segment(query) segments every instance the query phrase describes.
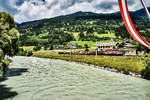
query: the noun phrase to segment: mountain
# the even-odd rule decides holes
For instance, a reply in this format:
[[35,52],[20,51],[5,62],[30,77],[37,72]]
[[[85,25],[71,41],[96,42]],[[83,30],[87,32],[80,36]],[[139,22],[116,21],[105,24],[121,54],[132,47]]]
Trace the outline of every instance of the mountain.
[[[130,35],[125,36],[123,33],[127,33],[125,27],[122,27],[122,18],[120,12],[113,13],[109,14],[101,14],[90,12],[84,12],[80,11],[78,12],[67,15],[64,15],[52,18],[39,20],[27,22],[21,24],[17,24],[17,27],[19,31],[21,34],[21,45],[35,45],[39,44],[44,45],[50,44],[55,45],[61,45],[71,41],[93,41],[98,40],[96,41],[111,40],[113,36],[114,39],[117,36],[120,36],[121,33],[123,37],[126,37]],[[144,9],[140,9],[140,10],[134,12],[130,12],[130,14],[136,25],[141,25],[139,26],[141,27],[137,26],[141,29],[145,28],[143,27],[149,28],[149,25],[146,20],[145,21],[146,15]],[[124,29],[119,32],[115,32],[119,27],[121,27]],[[114,33],[115,33],[116,36],[114,36]],[[121,32],[124,31],[126,32]]]
[[[133,17],[142,18],[146,18],[147,17],[144,9],[141,9],[134,12],[131,12],[131,14]],[[150,12],[150,7],[148,9]]]
[[[102,19],[107,20],[112,19],[116,20],[114,19],[121,19],[121,15],[120,12],[113,13],[109,14],[102,14],[101,12],[101,14],[90,12],[84,12],[80,11],[72,14],[66,15],[64,15],[52,18],[39,20],[34,21],[26,22],[19,24],[16,25],[19,26],[28,26],[30,27],[31,25],[35,25],[39,23],[53,22],[57,22],[55,23],[65,20],[67,21],[68,19],[77,20],[93,19]],[[146,14],[144,9],[140,9],[140,10],[130,12],[131,17],[136,18],[146,18]],[[150,8],[148,8],[149,10],[150,12]]]
[[27,22],[22,23],[16,26],[21,27],[25,27],[23,26],[28,27],[30,27],[38,24],[50,22],[48,23],[58,23],[63,21],[67,21],[70,20],[68,21],[73,20],[90,20],[95,19],[93,20],[98,19],[106,20],[113,19],[121,19],[121,16],[120,15],[115,13],[109,14],[99,14],[91,12],[84,12],[80,11],[72,14],[59,16],[57,17],[46,19],[38,20]]

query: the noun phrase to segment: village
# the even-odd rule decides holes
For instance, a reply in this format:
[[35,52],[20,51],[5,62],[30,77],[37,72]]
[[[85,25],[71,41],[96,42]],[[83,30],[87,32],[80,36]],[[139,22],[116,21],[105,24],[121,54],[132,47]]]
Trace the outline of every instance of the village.
[[67,44],[66,46],[62,45],[53,46],[53,50],[45,50],[44,47],[41,47],[39,52],[42,53],[46,53],[61,54],[76,55],[100,55],[115,56],[134,56],[141,55],[141,53],[138,53],[135,47],[135,46],[130,43],[126,43],[128,42],[120,44],[116,42],[110,42],[112,43],[107,42],[109,43],[105,42],[107,43],[97,43],[93,49],[87,45],[85,43],[84,48],[80,45],[76,44]]

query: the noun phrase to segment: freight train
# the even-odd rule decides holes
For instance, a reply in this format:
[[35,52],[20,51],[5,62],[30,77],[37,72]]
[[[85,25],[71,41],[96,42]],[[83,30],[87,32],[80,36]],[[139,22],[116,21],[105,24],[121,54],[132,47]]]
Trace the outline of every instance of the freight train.
[[67,52],[59,52],[59,54],[64,54],[77,55],[108,55],[121,56],[125,56],[123,55],[128,56],[135,56],[136,54],[136,50],[134,49],[127,49],[125,50],[126,49],[122,50],[115,49],[117,50],[109,50],[95,51],[81,51]]

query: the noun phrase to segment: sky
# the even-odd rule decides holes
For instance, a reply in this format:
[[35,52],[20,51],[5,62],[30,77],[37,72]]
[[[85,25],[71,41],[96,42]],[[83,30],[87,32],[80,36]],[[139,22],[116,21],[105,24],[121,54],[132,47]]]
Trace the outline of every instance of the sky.
[[[0,0],[0,11],[5,11],[9,13],[13,16],[14,16],[15,21],[19,23],[36,20],[47,18],[50,18],[58,16],[63,15],[74,13],[80,11],[88,12],[103,13],[111,13],[119,11],[118,0]],[[142,8],[142,6],[140,2],[140,0],[128,0],[129,10],[134,11]],[[145,3],[148,5],[146,6],[150,5],[150,0],[145,0]]]

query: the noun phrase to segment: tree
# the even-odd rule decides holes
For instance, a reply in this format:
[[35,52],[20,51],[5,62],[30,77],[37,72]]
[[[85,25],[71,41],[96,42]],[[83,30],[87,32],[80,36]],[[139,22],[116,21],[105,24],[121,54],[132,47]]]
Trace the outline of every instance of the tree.
[[14,23],[14,21],[13,17],[9,14],[4,12],[0,12],[0,47],[4,53],[6,56],[6,54],[12,56],[10,55],[14,55],[18,48],[19,40],[19,32],[18,32]]
[[2,65],[9,65],[4,63],[6,62],[4,60],[5,55],[11,56],[15,55],[19,48],[19,33],[17,29],[16,28],[13,17],[9,14],[5,12],[0,12],[0,69],[2,69],[4,71],[3,69],[8,69],[4,67],[7,67]]
[[89,48],[90,47],[86,44],[83,46],[85,47],[85,51],[89,51],[88,47]]
[[79,35],[79,40],[83,41],[85,37],[83,32],[82,31]]

